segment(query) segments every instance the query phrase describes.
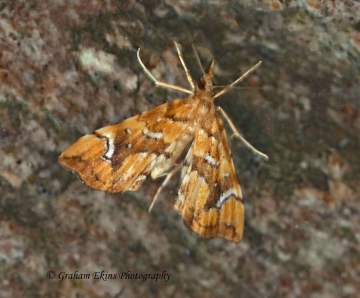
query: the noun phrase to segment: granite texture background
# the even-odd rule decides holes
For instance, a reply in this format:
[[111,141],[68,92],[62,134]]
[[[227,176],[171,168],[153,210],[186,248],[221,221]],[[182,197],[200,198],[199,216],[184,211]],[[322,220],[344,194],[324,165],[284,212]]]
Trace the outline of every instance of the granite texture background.
[[[54,1],[4,0],[0,5],[0,297],[356,297],[360,291],[360,3],[356,0],[288,0],[140,1],[130,0]],[[186,228],[172,205],[177,193],[177,181],[165,189],[150,215],[147,210],[161,181],[148,179],[139,191],[114,194],[91,190],[57,163],[58,155],[79,137],[101,127],[118,122],[163,103],[187,95],[155,87],[142,71],[136,59],[136,51],[140,46],[144,62],[154,75],[163,81],[187,87],[187,82],[174,50],[173,39],[182,45],[185,59],[195,79],[201,74],[190,45],[195,44],[205,65],[213,56],[216,60],[215,83],[225,86],[261,59],[264,64],[238,87],[216,100],[230,115],[235,124],[255,147],[269,155],[269,162],[261,161],[234,138],[230,142],[235,165],[243,193],[246,211],[244,238],[239,245],[220,239],[203,240]],[[97,279],[76,275],[103,271],[107,273],[154,274],[171,273],[170,280],[144,280],[132,278]],[[61,271],[70,275],[61,281]]]

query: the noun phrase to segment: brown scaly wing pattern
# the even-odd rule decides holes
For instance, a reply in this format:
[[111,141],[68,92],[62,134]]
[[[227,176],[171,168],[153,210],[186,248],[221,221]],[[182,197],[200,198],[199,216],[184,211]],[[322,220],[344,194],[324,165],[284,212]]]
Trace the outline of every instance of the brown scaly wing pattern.
[[175,203],[175,207],[183,217],[185,223],[195,232],[204,238],[221,237],[238,243],[242,238],[244,222],[244,208],[242,202],[242,197],[240,187],[236,177],[235,171],[226,135],[221,118],[214,111],[214,117],[210,117],[198,128],[192,145],[185,159],[185,163],[181,175],[181,184],[178,197]]
[[178,157],[194,136],[193,124],[191,119],[192,111],[196,108],[193,102],[188,99],[180,99],[166,103],[146,112],[128,119],[118,124],[105,127],[97,130],[93,133],[82,137],[64,151],[59,158],[59,162],[68,169],[77,173],[80,177],[89,187],[110,192],[121,192],[127,190],[135,191],[139,188],[151,170],[155,172],[154,176],[159,175],[171,167]]

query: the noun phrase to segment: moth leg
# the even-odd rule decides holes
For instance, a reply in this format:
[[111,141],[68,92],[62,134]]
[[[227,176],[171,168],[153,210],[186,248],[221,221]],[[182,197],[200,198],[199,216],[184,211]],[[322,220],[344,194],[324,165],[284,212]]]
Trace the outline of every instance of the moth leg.
[[[140,65],[148,76],[155,84],[156,86],[160,86],[160,87],[173,89],[186,93],[190,94],[194,94],[194,90],[188,90],[179,86],[168,84],[160,81],[155,78],[146,67],[143,63],[140,57],[140,47],[137,52],[137,57]],[[187,75],[188,77],[188,72]]]
[[228,115],[227,114],[221,107],[217,107],[218,110],[221,111],[224,117],[229,124],[233,132],[233,136],[234,135],[240,139],[248,148],[256,154],[260,155],[261,156],[266,160],[268,160],[268,156],[255,148],[247,141],[245,139],[240,133],[235,126]]
[[[174,168],[168,173],[163,175],[166,175],[166,177],[162,184],[161,185],[158,189],[156,193],[150,206],[148,211],[151,212],[152,209],[156,201],[158,196],[163,188],[166,186],[173,175],[174,174],[182,167],[182,165],[181,163],[174,166]],[[161,176],[163,176],[162,174]]]
[[191,86],[193,94],[194,92],[195,94],[195,86],[193,82],[192,78],[188,69],[184,61],[181,53],[179,44],[175,41],[174,42],[178,55],[179,59],[181,62],[186,74],[188,80]]
[[256,69],[261,65],[262,61],[259,61],[257,64],[252,67],[237,79],[232,83],[224,88],[224,89],[220,91],[216,94],[214,95],[214,99],[220,96],[228,91],[236,84],[241,81],[250,73]]

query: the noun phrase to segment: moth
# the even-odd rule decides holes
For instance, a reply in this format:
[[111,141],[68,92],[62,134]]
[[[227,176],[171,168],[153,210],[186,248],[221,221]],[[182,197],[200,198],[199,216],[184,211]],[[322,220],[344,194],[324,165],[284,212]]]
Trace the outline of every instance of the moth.
[[[167,184],[173,174],[180,170],[180,185],[174,205],[186,224],[197,234],[205,238],[221,237],[238,243],[242,238],[244,223],[244,210],[241,191],[236,175],[221,114],[228,122],[235,136],[241,139],[247,147],[267,159],[266,155],[258,151],[243,138],[223,109],[214,105],[214,99],[225,93],[233,86],[244,79],[246,75],[257,68],[261,63],[259,62],[231,84],[215,94],[213,81],[214,59],[207,71],[200,80],[196,89],[181,53],[179,44],[175,42],[177,53],[191,87],[191,90],[158,81],[145,66],[140,57],[140,48],[137,52],[137,58],[142,68],[156,86],[174,89],[190,94],[189,98],[178,99],[164,104],[114,125],[106,126],[80,138],[60,155],[59,162],[68,169],[78,174],[85,184],[94,189],[114,193],[138,190],[146,178],[150,174],[153,179],[162,176],[166,177],[157,192],[149,209],[151,209],[162,188]],[[185,148],[189,148],[188,152],[183,154]],[[182,157],[186,156],[182,162],[178,160]]]

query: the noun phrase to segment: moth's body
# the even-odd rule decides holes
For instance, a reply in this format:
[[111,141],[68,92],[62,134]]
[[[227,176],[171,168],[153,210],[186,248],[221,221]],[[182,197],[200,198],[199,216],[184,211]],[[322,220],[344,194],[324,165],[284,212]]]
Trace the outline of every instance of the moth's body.
[[154,178],[170,174],[175,169],[180,157],[189,144],[190,148],[183,162],[180,187],[175,207],[182,216],[186,224],[202,237],[209,238],[218,236],[237,242],[241,239],[243,230],[244,212],[240,187],[237,180],[223,123],[214,104],[213,85],[213,63],[209,70],[199,82],[197,92],[193,89],[193,94],[188,98],[175,100],[128,119],[119,124],[108,126],[97,130],[92,134],[84,136],[64,151],[59,158],[59,162],[69,169],[77,173],[90,188],[112,192],[122,192],[126,190],[137,191],[149,173]]

